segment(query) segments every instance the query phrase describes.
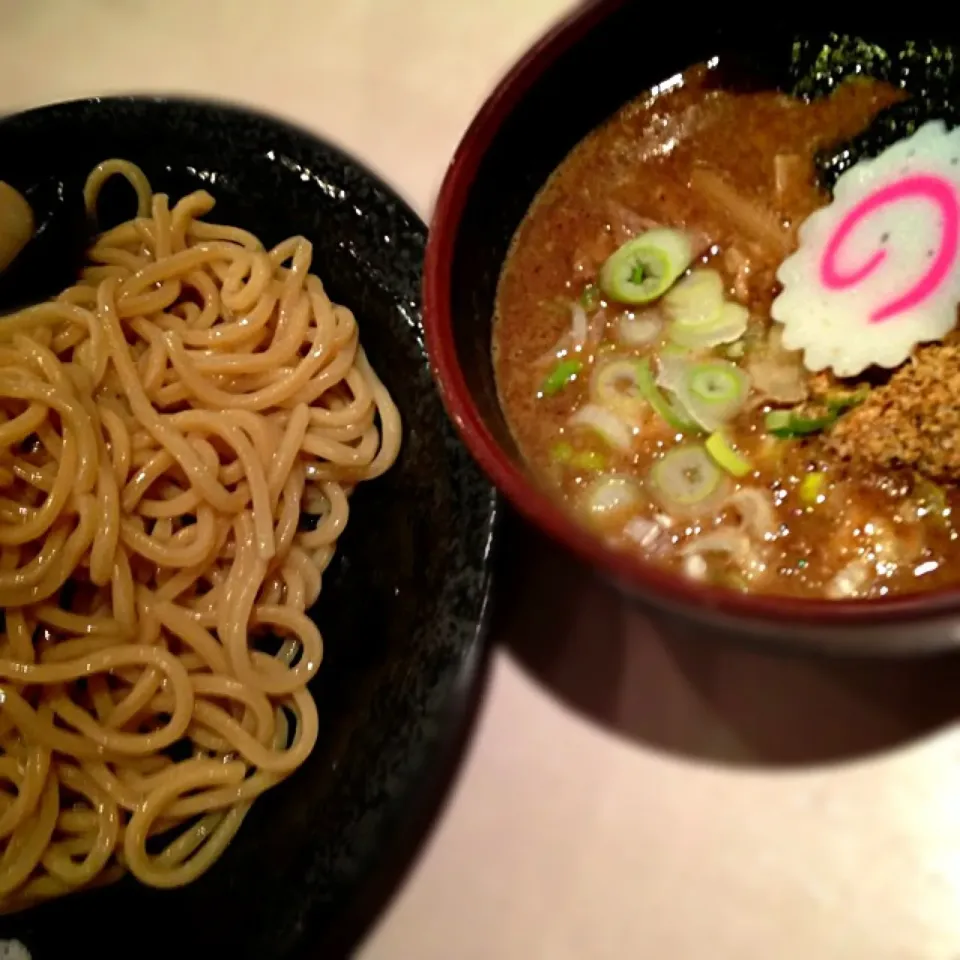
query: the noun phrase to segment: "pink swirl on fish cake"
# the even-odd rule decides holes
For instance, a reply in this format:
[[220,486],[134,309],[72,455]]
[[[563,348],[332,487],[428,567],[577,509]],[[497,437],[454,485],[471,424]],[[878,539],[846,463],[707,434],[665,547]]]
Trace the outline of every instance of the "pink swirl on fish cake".
[[877,190],[860,201],[844,218],[827,244],[820,265],[820,280],[827,289],[839,291],[862,282],[881,266],[888,254],[885,249],[878,250],[863,265],[845,274],[835,265],[840,248],[859,223],[882,207],[908,199],[917,198],[930,200],[940,209],[943,221],[939,246],[930,268],[908,291],[875,309],[870,316],[870,323],[879,323],[918,306],[935,293],[949,275],[960,245],[960,205],[954,185],[947,179],[933,175],[910,175]]

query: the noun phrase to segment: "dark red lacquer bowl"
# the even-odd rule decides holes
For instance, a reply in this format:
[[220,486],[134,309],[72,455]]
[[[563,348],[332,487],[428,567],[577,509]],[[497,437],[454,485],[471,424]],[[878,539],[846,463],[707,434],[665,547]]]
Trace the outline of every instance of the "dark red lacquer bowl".
[[[461,142],[442,185],[431,226],[425,265],[425,321],[428,351],[446,408],[471,453],[520,514],[628,593],[687,633],[726,634],[789,645],[793,648],[869,655],[934,651],[960,645],[960,586],[935,593],[855,601],[806,600],[748,595],[695,583],[633,556],[611,550],[571,520],[534,481],[519,454],[499,407],[491,359],[491,323],[497,279],[512,235],[542,184],[575,144],[626,101],[691,65],[727,51],[763,58],[774,44],[774,33],[796,28],[765,23],[762,28],[713,22],[708,11],[666,26],[651,21],[649,5],[615,0],[587,4],[545,37],[510,71],[483,106]],[[822,12],[816,28],[845,29]]]

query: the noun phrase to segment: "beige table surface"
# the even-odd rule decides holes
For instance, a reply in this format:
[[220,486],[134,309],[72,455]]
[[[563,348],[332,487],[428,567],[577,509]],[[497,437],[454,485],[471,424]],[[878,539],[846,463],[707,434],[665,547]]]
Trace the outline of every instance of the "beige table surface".
[[[960,727],[960,666],[955,662],[865,667],[780,661],[729,649],[666,643],[632,610],[570,562],[523,533],[511,540],[515,561],[488,692],[470,749],[447,807],[408,880],[362,950],[363,960],[619,960],[630,957],[663,960],[958,960],[960,956]],[[474,109],[508,62],[565,9],[566,0],[137,0],[0,0],[0,111],[88,93],[137,90],[202,92],[262,106],[339,141],[384,174],[425,215],[448,159]]]

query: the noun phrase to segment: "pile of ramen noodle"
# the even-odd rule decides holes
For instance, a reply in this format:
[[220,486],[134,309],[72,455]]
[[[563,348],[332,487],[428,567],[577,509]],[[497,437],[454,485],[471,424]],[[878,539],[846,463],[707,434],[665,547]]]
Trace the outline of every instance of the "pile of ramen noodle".
[[[200,190],[171,205],[134,164],[112,159],[95,168],[85,186],[86,209],[94,215],[102,184],[114,174],[126,178],[137,193],[137,216],[97,236],[80,280],[53,300],[5,317],[0,324],[0,600],[5,620],[0,646],[0,908],[8,911],[130,873],[145,884],[169,888],[192,881],[222,855],[256,798],[302,765],[318,737],[317,709],[307,686],[323,659],[322,637],[309,614],[348,518],[350,491],[387,470],[397,457],[402,431],[397,409],[363,353],[353,312],[331,301],[311,267],[311,243],[297,235],[269,249],[243,229],[205,222],[214,198]],[[3,186],[0,257],[9,262],[32,233],[31,210],[16,192]]]

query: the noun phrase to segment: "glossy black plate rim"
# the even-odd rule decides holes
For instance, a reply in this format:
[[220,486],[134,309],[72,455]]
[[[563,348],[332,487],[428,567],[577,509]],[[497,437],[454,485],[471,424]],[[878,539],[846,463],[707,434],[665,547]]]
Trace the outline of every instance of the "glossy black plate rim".
[[[481,496],[485,547],[457,586],[466,608],[476,605],[465,618],[458,658],[433,680],[431,705],[421,718],[420,728],[431,730],[413,745],[398,731],[385,752],[405,774],[404,782],[390,795],[370,804],[365,811],[366,826],[380,838],[375,851],[367,853],[353,868],[356,879],[348,905],[331,924],[320,926],[305,916],[302,937],[289,957],[337,957],[351,955],[397,890],[444,805],[460,765],[486,684],[490,655],[489,636],[495,548],[501,526],[501,500],[457,438],[446,418],[441,425],[447,446],[453,446]],[[340,145],[260,108],[212,98],[150,93],[130,93],[54,102],[0,116],[0,129],[8,123],[55,121],[57,117],[97,108],[128,108],[139,116],[152,111],[180,110],[274,131],[306,152],[322,153],[351,169],[351,175],[364,181],[378,202],[393,204],[410,229],[418,232],[421,251],[426,241],[427,227],[403,197],[378,174]],[[422,344],[423,330],[419,285],[415,316]],[[390,286],[389,271],[377,280]],[[411,751],[418,756],[411,764]]]

